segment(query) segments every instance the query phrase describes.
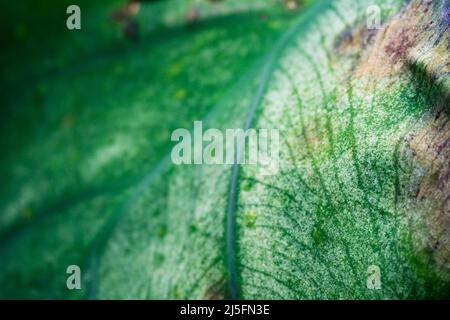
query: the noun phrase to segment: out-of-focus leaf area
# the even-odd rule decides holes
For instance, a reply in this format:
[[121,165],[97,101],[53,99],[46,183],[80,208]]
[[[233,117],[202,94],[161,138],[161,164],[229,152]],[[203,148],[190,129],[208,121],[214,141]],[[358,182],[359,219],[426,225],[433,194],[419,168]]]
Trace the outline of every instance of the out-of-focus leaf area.
[[[53,0],[35,1],[2,1],[0,67],[0,299],[216,299],[231,298],[254,299],[414,299],[450,297],[450,147],[449,98],[450,73],[448,1],[254,0],[77,1]],[[174,165],[171,160],[171,133],[178,128],[192,129],[194,121],[201,120],[205,128],[278,128],[281,138],[279,172],[269,176],[260,165]],[[73,3],[81,7],[81,30],[66,29],[66,8]],[[66,284],[70,264],[81,268],[81,290],[70,290]],[[374,15],[373,6],[379,9],[380,26],[368,28],[367,15]]]

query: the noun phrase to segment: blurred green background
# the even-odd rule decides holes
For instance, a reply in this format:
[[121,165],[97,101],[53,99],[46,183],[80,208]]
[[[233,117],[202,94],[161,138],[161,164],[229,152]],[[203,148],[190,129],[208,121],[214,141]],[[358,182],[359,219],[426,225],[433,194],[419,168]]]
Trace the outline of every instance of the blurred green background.
[[193,120],[202,119],[221,100],[243,75],[256,67],[278,36],[303,8],[290,11],[283,1],[241,1],[173,0],[144,3],[135,18],[139,26],[138,37],[127,37],[121,25],[112,19],[113,14],[125,5],[127,1],[76,1],[81,9],[81,30],[67,30],[66,25],[66,8],[74,1],[46,0],[37,2],[23,1],[1,1],[1,36],[3,44],[0,56],[1,76],[0,159],[0,298],[78,298],[90,296],[85,285],[81,291],[68,291],[65,287],[65,267],[70,264],[89,265],[95,251],[115,213],[145,174],[159,163],[170,150],[170,133],[176,128],[190,128]]

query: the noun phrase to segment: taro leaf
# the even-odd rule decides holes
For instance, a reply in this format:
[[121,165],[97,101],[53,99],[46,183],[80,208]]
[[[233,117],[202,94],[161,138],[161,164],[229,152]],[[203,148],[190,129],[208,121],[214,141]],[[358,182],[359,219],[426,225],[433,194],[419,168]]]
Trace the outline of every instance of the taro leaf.
[[[6,104],[2,118],[2,137],[0,221],[1,296],[25,298],[75,298],[96,296],[97,286],[117,285],[109,274],[101,281],[89,275],[106,266],[101,257],[106,249],[105,262],[109,255],[109,243],[115,243],[112,232],[118,226],[118,233],[128,225],[126,217],[135,218],[137,205],[141,204],[145,214],[130,233],[127,242],[135,247],[131,252],[142,254],[158,264],[163,259],[158,252],[146,252],[149,243],[167,234],[175,234],[165,222],[169,217],[166,197],[172,185],[165,176],[160,177],[167,167],[167,154],[170,150],[170,134],[176,127],[190,128],[194,120],[216,118],[226,115],[240,118],[238,105],[231,101],[241,100],[241,93],[255,78],[262,62],[261,58],[294,15],[272,10],[213,17],[194,24],[158,29],[150,34],[144,34],[138,43],[110,40],[109,29],[101,39],[94,38],[99,31],[86,22],[84,31],[79,34],[70,33],[62,37],[81,37],[69,48],[62,47],[51,66],[39,65],[30,71],[33,79],[16,80],[13,70],[8,73],[8,95],[1,95]],[[66,289],[66,267],[72,264],[81,266],[84,281],[81,292]],[[168,296],[162,291],[149,296],[144,291],[122,291],[118,286],[116,291],[105,292],[101,297],[129,295],[138,298]],[[82,10],[88,19],[93,16],[102,24],[110,12],[99,6]],[[85,53],[79,61],[72,52],[90,45],[96,47],[97,41],[105,46],[96,49],[97,53]],[[30,39],[29,49],[36,57],[41,53]],[[149,263],[143,267],[137,259],[133,264],[144,272],[149,270]],[[129,277],[134,271],[130,268],[123,275],[127,280],[122,285],[130,284]],[[153,193],[147,204],[141,198],[149,192]],[[147,241],[140,239],[141,231],[145,231]],[[135,284],[149,279],[138,278]],[[130,256],[124,253],[124,260]]]
[[[42,66],[37,67],[36,80],[25,81],[11,71],[10,94],[2,96],[6,106],[2,122],[0,220],[1,298],[350,298],[428,298],[448,296],[449,207],[448,40],[448,24],[443,1],[429,2],[378,1],[383,16],[381,30],[367,30],[364,13],[372,1],[318,1],[295,17],[269,6],[265,11],[239,12],[211,17],[192,26],[169,26],[144,36],[137,44],[110,44],[110,31],[94,33],[101,41],[79,39],[80,47],[95,46],[95,59],[84,56],[80,61],[62,49],[58,71],[49,74]],[[204,128],[279,128],[281,137],[280,168],[278,175],[265,175],[263,167],[248,165],[171,165],[169,135],[176,128],[191,128],[194,120],[203,120]],[[66,290],[66,266],[73,264],[81,265],[83,278],[82,291]],[[381,271],[381,290],[367,289],[368,268],[375,264]],[[104,8],[92,6],[93,12],[105,16]]]
[[[369,31],[359,15],[369,3],[340,1],[317,17],[313,26],[287,48],[277,67],[254,121],[254,127],[280,128],[283,139],[281,175],[263,176],[259,167],[246,166],[241,172],[236,214],[236,294],[248,298],[270,297],[296,299],[301,298],[424,298],[448,296],[449,273],[449,209],[448,200],[449,148],[448,95],[449,37],[445,3],[412,1],[399,14],[388,18],[379,32]],[[381,290],[369,290],[366,284],[371,266],[377,266],[381,273]],[[246,227],[246,219],[250,214],[255,222]],[[382,5],[388,13],[396,6]]]

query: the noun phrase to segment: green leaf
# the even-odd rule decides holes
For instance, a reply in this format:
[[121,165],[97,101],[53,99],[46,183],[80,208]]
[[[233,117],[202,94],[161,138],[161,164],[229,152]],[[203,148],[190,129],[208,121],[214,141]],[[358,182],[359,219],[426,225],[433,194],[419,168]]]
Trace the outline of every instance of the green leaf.
[[[373,1],[317,1],[297,14],[288,13],[274,1],[246,7],[236,1],[201,5],[202,19],[186,26],[175,0],[144,8],[138,21],[147,28],[138,42],[123,42],[104,21],[111,9],[94,4],[86,8],[87,26],[85,33],[58,35],[68,47],[49,46],[55,50],[41,48],[31,38],[5,53],[1,63],[14,59],[6,71],[3,117],[1,121],[0,196],[0,298],[86,298],[183,299],[260,298],[279,299],[346,298],[359,299],[448,297],[450,238],[448,231],[449,158],[448,85],[448,35],[444,0],[431,4],[414,1],[406,5],[401,0],[376,1],[382,10],[382,26],[378,32],[366,29],[366,9]],[[192,128],[194,120],[202,120],[204,128],[278,128],[281,136],[280,169],[278,175],[266,175],[263,167],[252,165],[172,165],[170,135],[175,128]],[[66,267],[75,264],[82,268],[82,290],[66,289]],[[368,269],[374,265],[380,268],[381,290],[368,289]],[[24,45],[34,56],[20,68],[20,57],[13,54]],[[156,7],[163,20],[146,25],[145,18],[156,17]],[[196,4],[185,1],[187,10]]]

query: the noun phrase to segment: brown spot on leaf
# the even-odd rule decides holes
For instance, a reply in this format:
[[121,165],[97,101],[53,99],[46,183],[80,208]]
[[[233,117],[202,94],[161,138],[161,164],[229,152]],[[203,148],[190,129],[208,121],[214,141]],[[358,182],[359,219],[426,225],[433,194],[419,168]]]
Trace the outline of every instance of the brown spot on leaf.
[[436,34],[443,35],[443,21],[436,20],[437,10],[430,10],[432,3],[429,1],[420,1],[416,0],[409,3],[399,14],[395,16],[388,22],[384,24],[374,40],[374,44],[363,53],[361,58],[361,62],[357,69],[357,75],[363,76],[380,77],[390,76],[402,72],[410,65],[412,51],[417,58],[419,52],[428,52],[433,38],[437,44],[443,42],[444,39],[436,39]]
[[413,217],[418,224],[419,228],[416,237],[417,244],[431,254],[439,270],[450,279],[450,267],[449,263],[450,257],[450,121],[448,113],[441,109],[435,114],[438,116],[431,120],[415,135],[410,139],[409,144],[413,155],[413,159],[417,161],[424,174],[419,184],[415,202],[415,217]]
[[206,290],[205,295],[205,299],[210,300],[223,300],[231,298],[229,292],[228,287],[228,282],[223,279],[222,279],[212,285]]
[[363,49],[367,49],[373,42],[379,30],[373,29],[368,29],[365,24],[353,29],[347,30],[338,38],[336,42],[335,47],[338,53],[342,55],[351,55],[358,56]]
[[396,40],[393,40],[385,46],[385,50],[391,59],[393,64],[396,64],[401,61],[405,61],[407,54],[409,50],[415,43],[415,38],[416,36],[412,30],[406,28],[399,31],[399,33],[395,36]]
[[70,113],[64,116],[60,123],[60,128],[62,129],[66,129],[70,128],[73,124],[75,119],[74,114]]

